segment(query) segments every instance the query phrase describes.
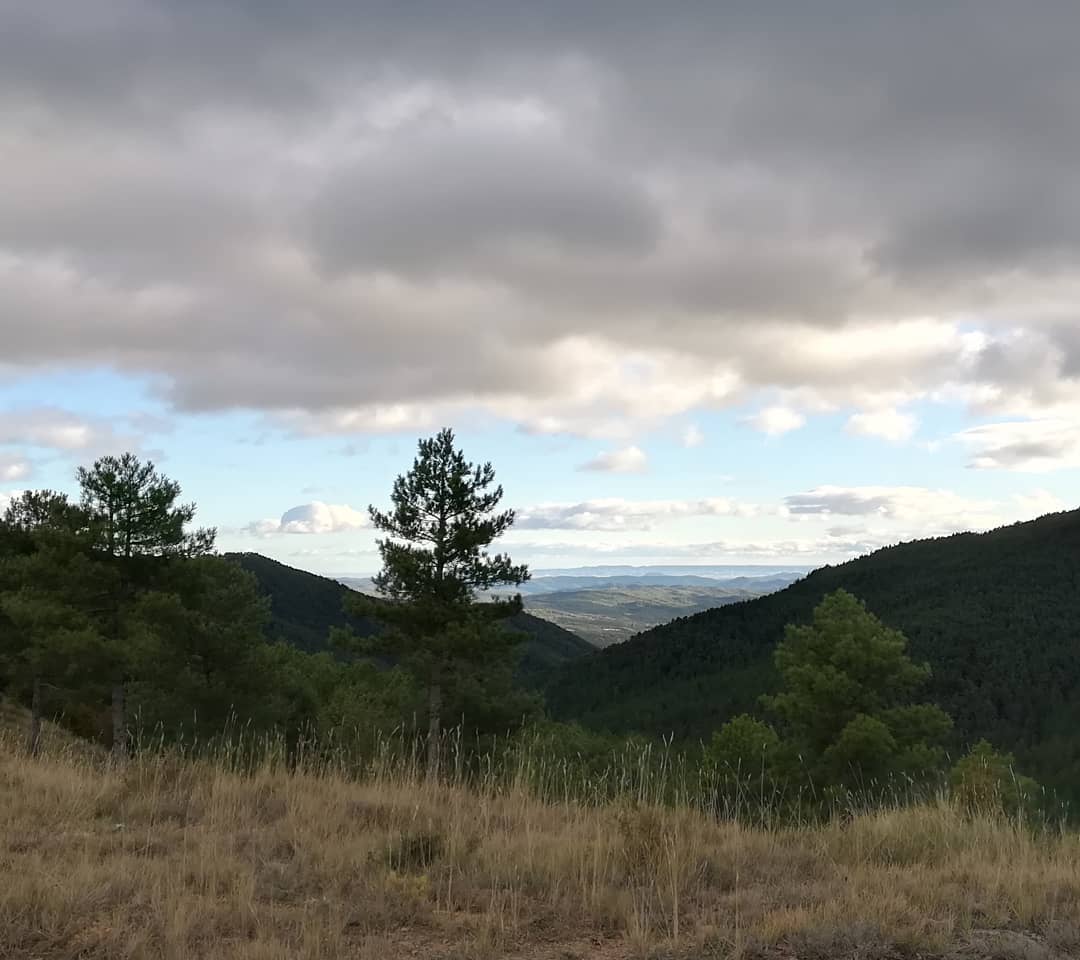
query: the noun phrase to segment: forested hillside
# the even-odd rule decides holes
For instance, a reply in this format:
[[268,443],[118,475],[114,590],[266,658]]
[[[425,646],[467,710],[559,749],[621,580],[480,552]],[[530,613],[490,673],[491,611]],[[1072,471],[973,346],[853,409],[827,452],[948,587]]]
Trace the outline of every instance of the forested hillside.
[[826,594],[842,587],[863,600],[884,622],[905,632],[913,657],[928,661],[934,671],[927,696],[954,717],[958,743],[984,737],[1015,752],[1046,783],[1080,785],[1080,510],[979,534],[965,534],[898,545],[837,566],[822,568],[778,593],[704,612],[651,630],[562,670],[548,688],[548,705],[558,717],[578,719],[595,728],[674,734],[688,739],[708,735],[731,716],[745,710],[760,713],[759,698],[776,684],[770,657],[788,622],[804,623]]
[[[267,630],[271,640],[281,640],[310,653],[328,651],[330,628],[351,626],[358,635],[370,635],[378,629],[372,620],[347,616],[342,602],[351,590],[337,581],[293,568],[256,553],[226,554],[256,578],[263,592],[270,600],[270,616]],[[562,627],[536,616],[522,612],[508,619],[506,626],[528,635],[521,648],[516,674],[522,683],[533,686],[557,666],[581,657],[595,649],[591,644]]]

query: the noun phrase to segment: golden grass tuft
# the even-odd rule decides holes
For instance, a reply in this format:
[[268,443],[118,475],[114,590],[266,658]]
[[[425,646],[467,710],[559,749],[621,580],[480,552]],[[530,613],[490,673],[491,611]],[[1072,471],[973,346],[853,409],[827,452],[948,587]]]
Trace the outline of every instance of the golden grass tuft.
[[0,736],[0,956],[6,960],[196,958],[249,960],[418,957],[464,960],[653,957],[700,958],[1068,957],[1080,952],[1080,840],[1070,832],[1034,832],[1000,817],[966,817],[947,802],[886,810],[819,827],[765,829],[715,820],[691,808],[542,802],[522,788],[493,781],[480,787],[432,784],[407,774],[374,773],[357,781],[332,770],[290,771],[272,763],[242,775],[219,763],[164,756],[138,758],[121,770],[94,753],[60,749],[30,760],[15,739]]

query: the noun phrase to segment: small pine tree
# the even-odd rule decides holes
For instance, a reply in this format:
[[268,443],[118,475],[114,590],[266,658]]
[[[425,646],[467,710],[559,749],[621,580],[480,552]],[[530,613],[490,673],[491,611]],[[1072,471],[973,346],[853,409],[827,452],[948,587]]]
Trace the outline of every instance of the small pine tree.
[[726,722],[719,731],[714,732],[710,741],[705,747],[705,757],[722,775],[746,778],[762,775],[762,771],[768,771],[775,759],[780,746],[779,736],[771,726],[746,714],[742,714]]
[[951,727],[951,719],[936,705],[910,703],[930,674],[929,665],[914,663],[906,653],[907,642],[903,634],[884,625],[861,601],[842,589],[827,596],[814,611],[812,624],[789,627],[773,658],[783,684],[780,694],[762,699],[784,722],[785,732],[817,785],[864,786],[897,774],[918,776],[941,766],[945,756],[940,744]]
[[1034,808],[1040,787],[1034,780],[1018,773],[1015,768],[1015,759],[1011,753],[998,753],[986,739],[977,742],[966,755],[957,761],[950,772],[950,782],[953,797],[967,812],[985,815],[999,813],[1016,816]]
[[741,714],[726,722],[704,746],[705,769],[716,779],[717,799],[729,814],[756,811],[761,816],[765,815],[767,805],[773,802],[776,786],[776,771],[783,758],[783,746],[775,730],[769,725],[746,714]]
[[346,599],[350,612],[374,617],[388,628],[362,645],[367,650],[393,657],[427,693],[429,777],[437,773],[443,697],[448,686],[460,686],[467,676],[484,666],[505,662],[519,637],[499,627],[496,622],[521,611],[520,595],[508,600],[478,603],[477,592],[504,586],[519,586],[530,577],[526,565],[514,564],[507,555],[489,553],[489,546],[512,526],[514,511],[497,509],[504,495],[490,463],[475,465],[466,460],[449,428],[434,437],[421,440],[412,468],[394,481],[390,511],[369,507],[372,524],[387,537],[377,542],[383,566],[374,583],[386,602],[376,603],[358,594]]

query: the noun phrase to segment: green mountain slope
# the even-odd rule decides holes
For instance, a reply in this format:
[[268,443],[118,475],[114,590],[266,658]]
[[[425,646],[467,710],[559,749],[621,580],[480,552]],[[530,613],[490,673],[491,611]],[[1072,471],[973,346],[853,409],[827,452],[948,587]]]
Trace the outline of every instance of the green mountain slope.
[[558,717],[578,719],[597,728],[667,733],[689,738],[705,736],[738,711],[757,711],[758,696],[774,687],[770,655],[788,622],[805,622],[824,595],[842,586],[865,601],[872,612],[907,634],[913,655],[932,664],[931,696],[956,719],[958,744],[983,735],[1020,756],[1044,782],[1080,785],[1080,510],[979,534],[967,534],[903,544],[836,566],[822,568],[783,590],[767,596],[715,609],[663,625],[560,670],[548,689],[549,706]]
[[[330,626],[344,626],[350,623],[359,635],[370,635],[378,628],[372,620],[348,618],[344,612],[343,599],[350,592],[348,587],[336,581],[293,568],[256,553],[240,553],[227,555],[255,576],[270,599],[271,617],[268,632],[271,639],[284,641],[310,652],[326,651]],[[507,626],[527,634],[530,638],[523,643],[517,672],[521,683],[532,686],[559,665],[581,657],[595,649],[591,644],[561,627],[526,612],[507,620]]]

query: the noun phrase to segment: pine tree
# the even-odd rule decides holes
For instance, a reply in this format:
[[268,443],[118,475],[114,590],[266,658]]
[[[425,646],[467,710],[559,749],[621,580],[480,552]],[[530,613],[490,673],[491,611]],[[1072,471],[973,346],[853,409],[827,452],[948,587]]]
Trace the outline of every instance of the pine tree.
[[181,490],[180,485],[157,471],[152,461],[142,462],[130,452],[119,457],[109,456],[98,459],[91,468],[80,467],[76,472],[82,495],[82,505],[90,520],[96,547],[110,557],[130,561],[143,557],[191,556],[208,553],[213,549],[215,533],[212,529],[187,530],[187,526],[195,516],[195,504],[177,504]]
[[906,653],[907,641],[903,634],[884,625],[861,601],[842,589],[826,596],[814,611],[812,624],[788,625],[784,640],[777,646],[773,659],[782,682],[780,693],[762,700],[784,720],[785,731],[818,784],[859,785],[897,775],[922,775],[942,765],[945,756],[941,744],[951,727],[951,719],[936,705],[910,702],[930,676],[929,665],[913,662]]
[[143,723],[169,733],[182,730],[204,740],[222,732],[230,718],[236,716],[260,726],[278,719],[267,706],[274,695],[274,679],[263,656],[266,649],[265,628],[269,610],[269,599],[260,596],[254,577],[226,558],[203,555],[172,564],[158,577],[154,589],[138,595],[126,617],[126,634],[129,647],[139,653],[141,665],[137,682],[130,684],[129,700],[137,706]]
[[497,511],[503,492],[490,463],[475,465],[466,460],[449,428],[434,437],[420,441],[412,468],[394,481],[389,512],[369,507],[372,524],[387,537],[377,542],[383,566],[374,583],[387,602],[375,603],[356,594],[346,600],[353,613],[377,618],[387,629],[365,644],[366,650],[391,656],[428,692],[428,776],[436,776],[444,693],[449,686],[460,686],[481,667],[505,662],[519,638],[496,623],[522,610],[519,594],[508,600],[477,603],[477,593],[502,586],[519,586],[530,577],[526,565],[514,564],[506,554],[489,554],[488,547],[511,527],[515,517],[512,510]]
[[81,505],[86,514],[94,549],[110,561],[117,575],[117,587],[109,599],[111,621],[108,632],[112,642],[114,679],[112,687],[114,757],[125,760],[127,752],[125,685],[131,666],[132,646],[125,641],[124,615],[141,592],[151,589],[165,559],[201,555],[212,551],[216,532],[211,529],[187,530],[196,513],[194,504],[177,504],[181,486],[157,471],[152,461],[143,462],[129,452],[119,457],[109,456],[98,459],[91,468],[79,468],[77,475],[81,490]]
[[17,698],[29,697],[31,709],[28,749],[32,755],[39,751],[44,696],[68,695],[76,688],[84,694],[92,682],[92,670],[88,669],[102,641],[91,605],[84,603],[87,587],[104,573],[90,556],[85,513],[59,492],[29,490],[10,503],[0,521],[0,683]]

